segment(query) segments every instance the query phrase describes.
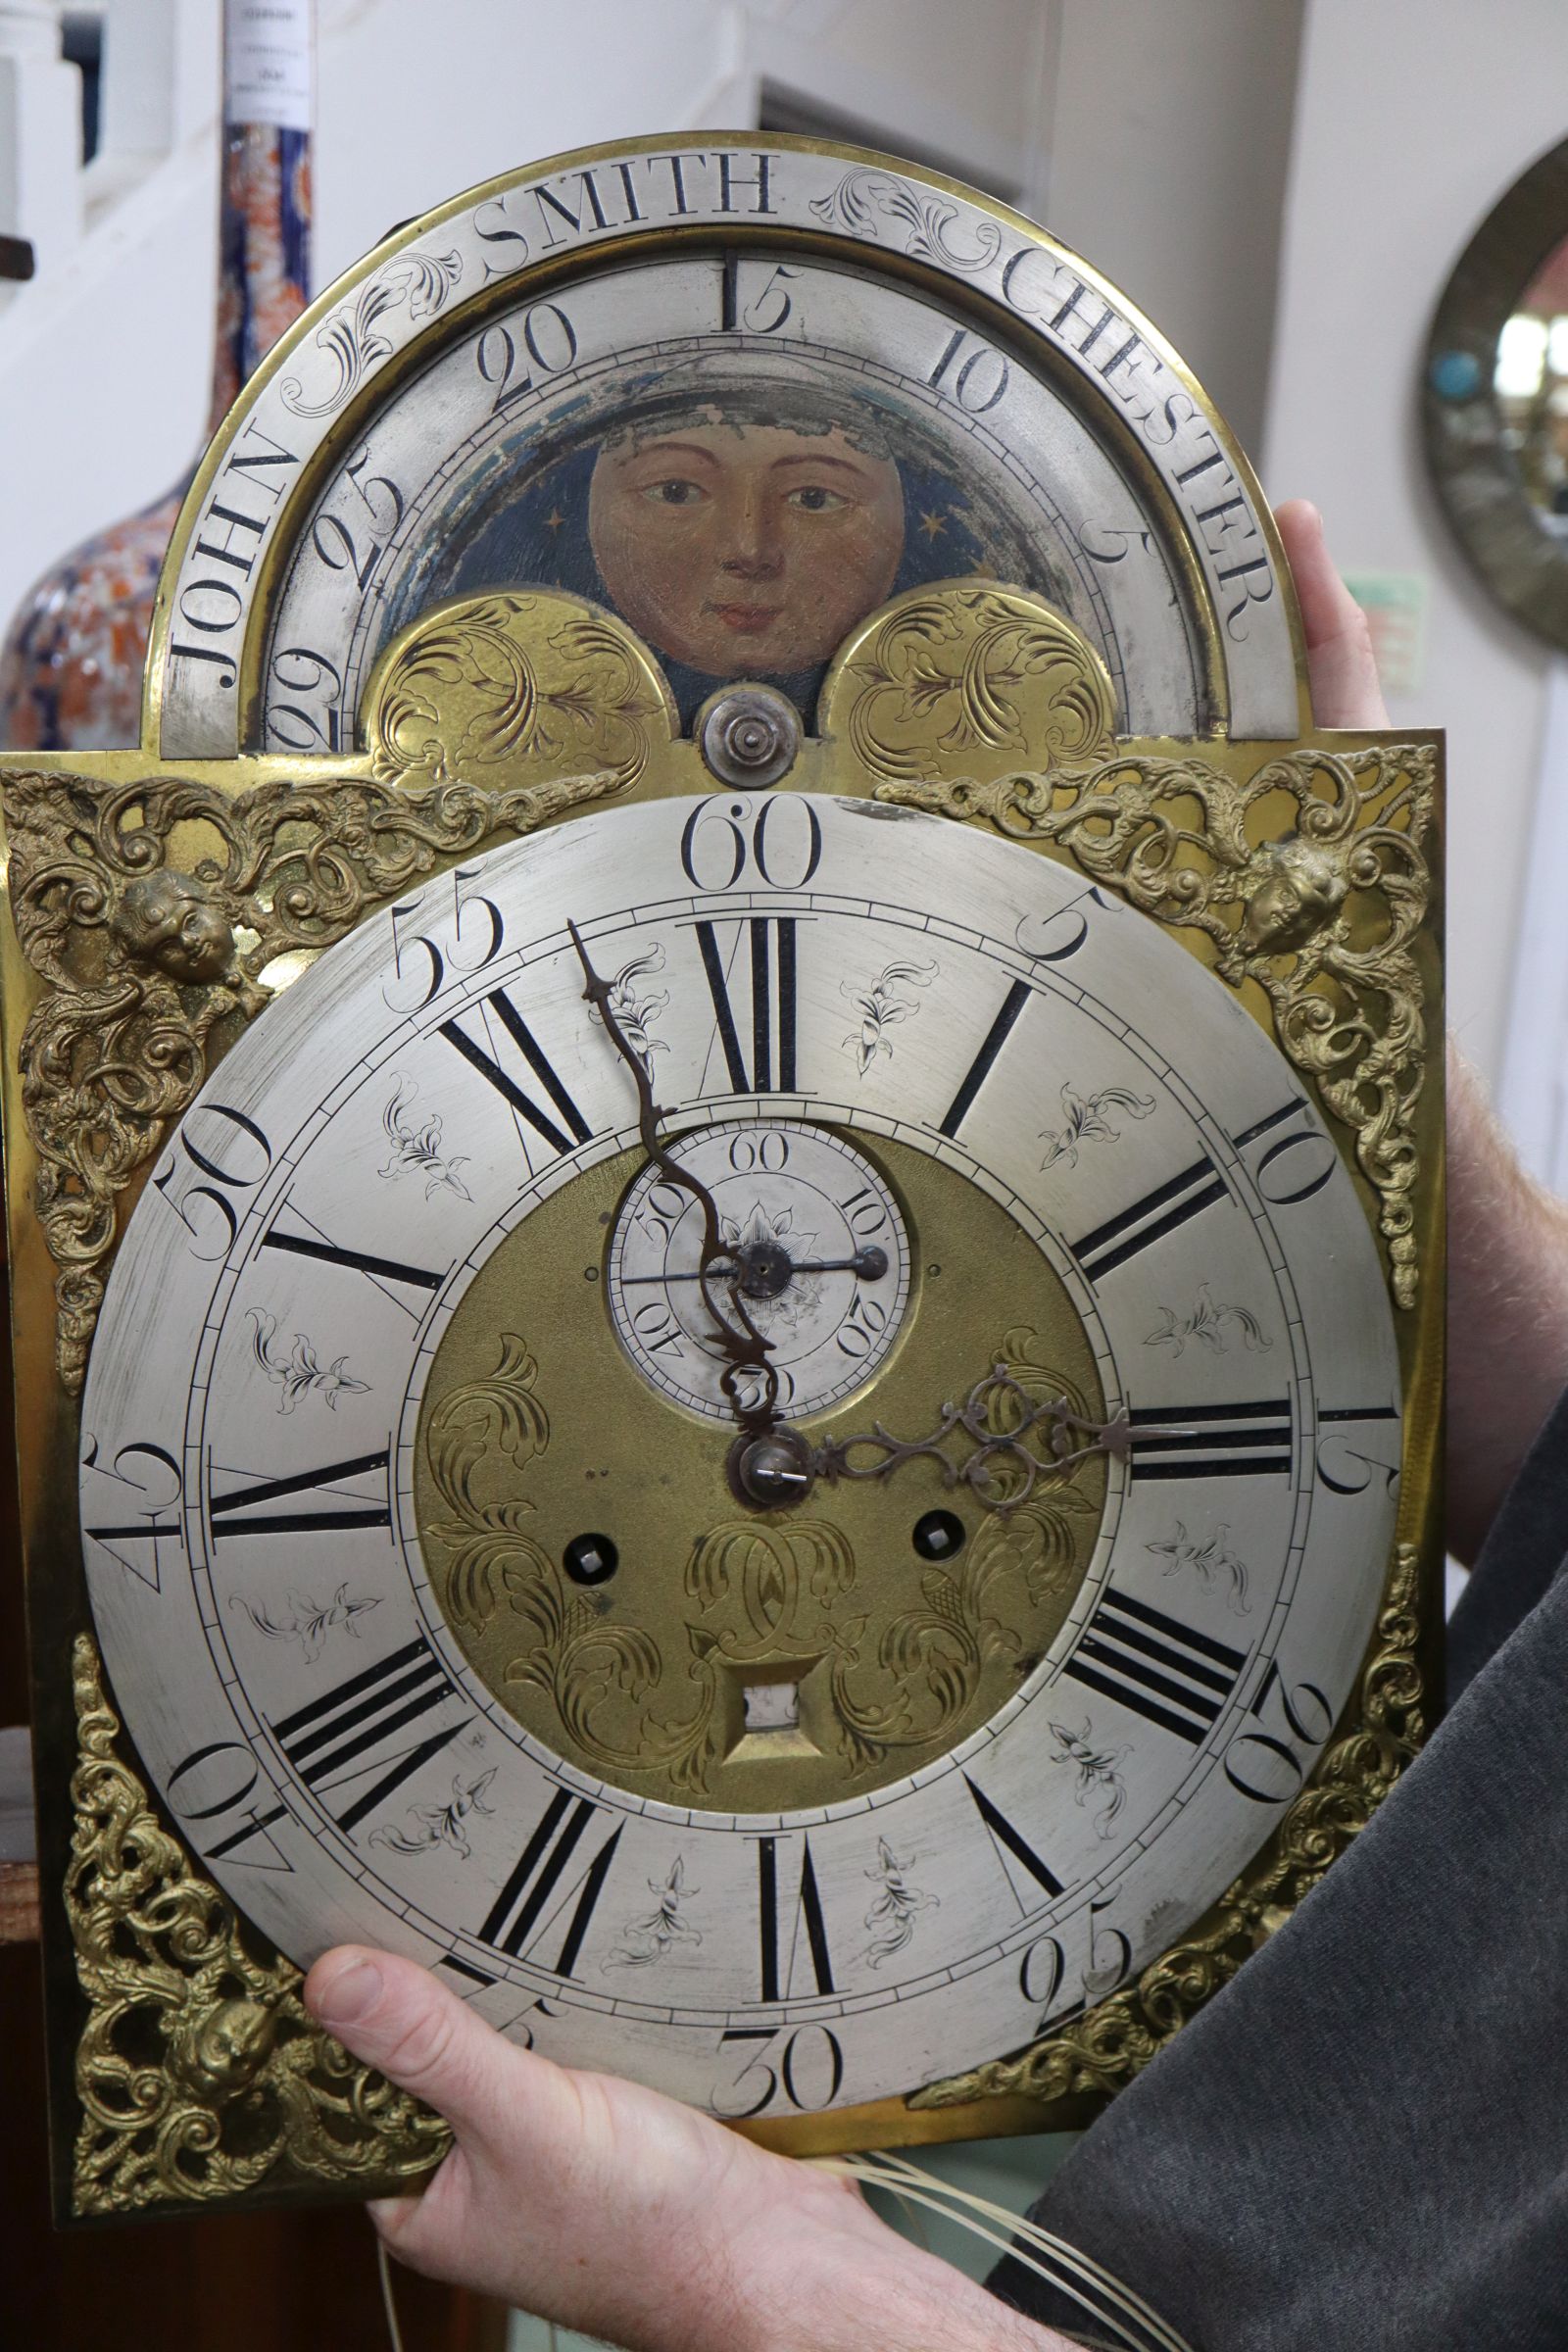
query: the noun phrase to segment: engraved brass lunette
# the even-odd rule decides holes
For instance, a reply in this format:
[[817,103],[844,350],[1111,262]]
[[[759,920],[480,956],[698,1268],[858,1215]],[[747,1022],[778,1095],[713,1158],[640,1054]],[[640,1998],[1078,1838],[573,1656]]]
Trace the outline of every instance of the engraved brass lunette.
[[116,1751],[121,1726],[103,1691],[97,1649],[83,1634],[72,1653],[79,1758],[71,1789],[76,1824],[64,1892],[87,2018],[74,2060],[81,2118],[73,2165],[74,2209],[81,2217],[154,2210],[162,2203],[221,2200],[241,2191],[339,2182],[369,2195],[420,2180],[438,2164],[451,2140],[445,2123],[354,2059],[311,2019],[300,1998],[301,1972],[285,1960],[260,1957],[225,1897],[193,1868],[182,1845],[160,1824],[141,1782]]
[[469,782],[523,760],[535,785],[580,774],[586,766],[610,770],[615,790],[626,790],[640,779],[657,748],[677,732],[673,702],[659,666],[629,630],[594,607],[555,592],[457,599],[431,609],[390,645],[368,682],[360,718],[377,780],[406,784],[428,777],[439,783]]
[[828,674],[819,720],[824,731],[841,735],[867,773],[880,781],[956,778],[970,774],[975,754],[1023,755],[1050,768],[1107,754],[1113,747],[1117,698],[1103,662],[1079,632],[1038,597],[988,583],[954,583],[906,591],[857,632]]

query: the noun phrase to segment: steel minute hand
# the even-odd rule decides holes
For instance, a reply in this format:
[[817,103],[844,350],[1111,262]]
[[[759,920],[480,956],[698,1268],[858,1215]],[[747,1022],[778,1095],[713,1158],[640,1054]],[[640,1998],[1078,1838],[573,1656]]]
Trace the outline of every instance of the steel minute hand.
[[[719,1382],[742,1434],[748,1438],[762,1437],[777,1425],[778,1371],[770,1360],[772,1346],[752,1321],[738,1294],[740,1271],[722,1239],[716,1206],[707,1187],[675,1158],[658,1131],[663,1112],[656,1102],[646,1065],[624,1033],[612,1008],[613,987],[595,970],[574,920],[566,925],[585,976],[584,998],[597,1011],[612,1043],[631,1073],[637,1094],[639,1134],[645,1152],[668,1183],[691,1195],[703,1211],[704,1231],[697,1275],[713,1327],[713,1337],[727,1360]],[[741,1374],[756,1373],[762,1386],[757,1404],[744,1406],[737,1393]],[[718,1304],[712,1290],[721,1263],[733,1269],[728,1273],[728,1313]]]

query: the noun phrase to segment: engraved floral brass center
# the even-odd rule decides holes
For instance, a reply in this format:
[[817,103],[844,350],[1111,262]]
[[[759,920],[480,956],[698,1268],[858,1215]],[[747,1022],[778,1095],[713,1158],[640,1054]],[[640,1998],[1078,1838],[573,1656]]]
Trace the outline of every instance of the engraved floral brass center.
[[[997,1512],[930,1456],[906,1461],[885,1480],[820,1485],[800,1511],[744,1512],[725,1482],[726,1430],[664,1400],[629,1360],[612,1330],[604,1282],[606,1238],[643,1160],[633,1152],[584,1175],[537,1208],[490,1256],[461,1300],[435,1354],[419,1411],[414,1483],[419,1543],[439,1604],[481,1678],[527,1730],[571,1764],[639,1795],[726,1812],[794,1811],[866,1793],[932,1763],[995,1715],[1034,1670],[1070,1609],[1101,1528],[1106,1464],[1094,1454],[1037,1481],[1015,1510]],[[1060,1281],[1031,1237],[973,1185],[907,1147],[879,1142],[875,1158],[899,1201],[913,1249],[909,1303],[897,1346],[868,1384],[799,1424],[813,1442],[872,1426],[923,1438],[946,1404],[1005,1360],[1023,1395],[1098,1421],[1106,1409],[1089,1339]],[[940,1561],[915,1545],[914,1529],[939,1503],[958,1521],[962,1540]],[[998,1393],[998,1436],[1025,1406]],[[935,1261],[920,1250],[921,1233],[943,1236]]]

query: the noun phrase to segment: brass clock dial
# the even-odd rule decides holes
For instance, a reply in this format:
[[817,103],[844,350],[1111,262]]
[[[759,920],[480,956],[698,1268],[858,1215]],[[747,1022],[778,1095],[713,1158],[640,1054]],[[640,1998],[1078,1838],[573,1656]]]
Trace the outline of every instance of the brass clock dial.
[[[1395,1523],[1400,1407],[1396,1352],[1364,1218],[1335,1148],[1273,1047],[1183,951],[1021,849],[855,802],[797,798],[773,813],[767,881],[755,853],[764,799],[719,796],[591,816],[437,882],[335,948],[239,1043],[172,1139],[122,1244],[85,1393],[82,1504],[89,1581],[109,1669],[171,1811],[244,1910],[300,1962],[344,1933],[394,1945],[450,1972],[494,2022],[551,2051],[627,2069],[725,2114],[857,2105],[970,2064],[1125,1980],[1220,1893],[1308,1772],[1347,1696],[1371,1625]],[[753,1511],[733,1493],[681,1197],[645,1166],[626,1063],[587,1011],[571,925],[637,1027],[680,1162],[713,1187],[730,1285],[779,1339],[783,1428],[844,1448],[791,1506]],[[988,1384],[999,1438],[1041,1401],[1105,1439],[1054,1452],[1050,1421],[971,1483],[962,1432],[925,1452],[948,1401]],[[172,1482],[161,1516],[128,1538],[116,1497],[140,1464]],[[767,1031],[774,1067],[732,1069],[727,1038]],[[710,854],[734,828],[746,857],[731,888]],[[855,1255],[865,1235],[883,1272],[810,1270]]]

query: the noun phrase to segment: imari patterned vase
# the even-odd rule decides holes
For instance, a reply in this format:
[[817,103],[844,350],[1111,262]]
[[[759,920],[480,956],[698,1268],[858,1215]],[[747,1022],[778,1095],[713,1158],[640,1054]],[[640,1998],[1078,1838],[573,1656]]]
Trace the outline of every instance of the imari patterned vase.
[[[314,0],[224,1],[224,115],[220,147],[220,220],[215,353],[208,435],[214,432],[257,364],[309,302]],[[0,747],[19,749],[96,749],[129,745],[138,738],[142,670],[159,569],[191,474],[188,470],[164,498],[78,545],[29,590],[0,648]]]

